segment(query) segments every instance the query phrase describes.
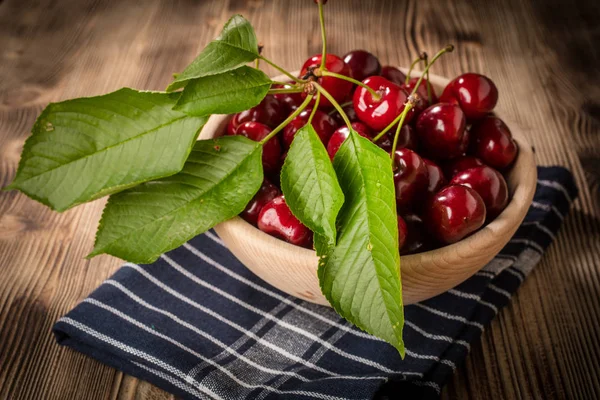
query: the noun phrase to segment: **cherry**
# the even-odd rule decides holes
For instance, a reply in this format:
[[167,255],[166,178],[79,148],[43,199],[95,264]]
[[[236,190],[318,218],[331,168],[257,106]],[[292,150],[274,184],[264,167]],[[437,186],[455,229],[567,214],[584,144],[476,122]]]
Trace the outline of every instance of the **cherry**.
[[278,196],[263,206],[258,218],[257,224],[259,229],[264,232],[292,244],[308,248],[312,248],[312,232],[297,219],[286,204],[284,196]]
[[[427,83],[429,82],[424,77],[416,93],[423,102],[424,104],[428,105],[429,100],[428,99]],[[420,77],[415,77],[410,79],[408,84],[402,84],[403,89],[410,94],[414,89]],[[431,84],[430,88],[432,97],[432,104],[437,103],[437,97],[433,86]]]
[[449,184],[455,184],[467,186],[476,191],[481,197],[485,204],[487,212],[487,218],[491,220],[501,213],[508,203],[508,189],[506,181],[498,171],[488,166],[479,166],[462,171],[452,178]]
[[428,159],[422,158],[425,164],[428,172],[428,185],[427,192],[431,194],[437,193],[447,182],[443,172],[442,168],[436,164],[432,161]]
[[467,149],[468,145],[468,132],[466,129],[466,122],[465,115],[457,105],[445,103],[440,103],[429,107],[420,114],[416,122],[416,128],[422,147],[426,150],[428,154],[437,159],[449,159],[463,155]]
[[[342,105],[342,110],[344,111],[350,122],[359,122],[359,120],[357,116],[352,103],[351,102],[348,104]],[[342,118],[340,114],[336,111],[335,113],[329,115],[337,122],[338,126],[344,125],[345,123],[344,119]]]
[[426,247],[426,240],[425,229],[423,221],[417,214],[405,214],[403,217],[407,229],[407,233],[404,245],[401,248],[401,254],[409,254],[418,252],[422,250]]
[[[353,100],[354,108],[359,119],[375,131],[380,131],[392,123],[397,116],[401,114],[408,96],[406,92],[397,85],[380,76],[371,76],[362,82],[379,94],[380,98],[376,100],[368,90],[362,87],[357,87],[354,93]],[[410,112],[405,119],[405,123],[409,122],[412,116]]]
[[461,185],[449,185],[434,195],[428,203],[424,213],[424,221],[429,233],[442,243],[447,244],[455,243],[481,227],[484,224],[486,216],[486,210],[484,202],[479,194],[474,190],[468,187]]
[[396,150],[394,157],[396,169],[394,173],[394,177],[396,200],[397,206],[400,211],[405,212],[409,210],[413,207],[414,202],[426,193],[429,181],[427,166],[421,157],[416,153],[409,149],[404,148]]
[[[418,144],[416,133],[413,127],[405,124],[402,127],[399,134],[397,148],[407,148],[413,150],[417,150]],[[396,127],[394,127],[380,139],[375,143],[380,147],[388,152],[391,150],[393,143],[393,137],[396,131]]]
[[472,156],[466,155],[467,156],[462,156],[450,161],[445,165],[444,170],[447,178],[451,179],[458,173],[467,169],[479,166],[485,165],[481,160],[477,158]]
[[399,245],[399,249],[402,249],[406,241],[408,234],[407,225],[403,218],[399,215],[397,216],[398,224],[398,233]]
[[498,90],[492,80],[485,76],[474,73],[465,73],[452,80],[445,88],[440,98],[440,102],[446,102],[459,105],[468,119],[475,119],[480,118],[492,111],[496,104],[498,99]]
[[251,201],[247,205],[240,215],[245,220],[253,225],[257,224],[258,217],[265,204],[269,202],[276,197],[281,195],[280,189],[265,178],[260,188]]
[[230,121],[227,128],[227,135],[236,135],[236,129],[243,123],[249,121],[259,122],[273,129],[285,119],[285,112],[284,108],[276,98],[271,95],[267,95],[258,105],[254,107],[234,115]]
[[397,68],[392,66],[384,66],[381,70],[381,76],[394,83],[400,86],[404,85],[406,77],[404,73]]
[[[331,136],[338,126],[335,121],[331,116],[320,110],[316,110],[315,114],[312,120],[312,125],[318,135],[323,143],[327,144]],[[312,111],[312,110],[308,108],[304,110],[289,123],[284,129],[282,137],[284,148],[289,149],[295,135],[298,130],[305,126]]]
[[[338,78],[322,76],[317,79],[317,83],[321,85],[338,103],[343,101],[346,97],[351,92],[353,85],[352,83]],[[350,67],[338,56],[331,54],[326,54],[325,69],[331,72],[347,76],[351,75]],[[304,64],[301,71],[300,76],[304,76],[310,68],[319,68],[322,60],[322,55],[318,54],[308,59]],[[323,96],[321,96],[319,106],[321,108],[331,107],[333,105]],[[302,93],[303,98],[306,98],[306,93]]]
[[[332,135],[329,140],[327,146],[327,151],[329,155],[331,160],[332,160],[339,149],[348,136],[350,132],[347,126],[344,125],[336,130]],[[365,125],[359,122],[353,122],[351,125],[354,130],[360,135],[366,138],[370,139],[372,134],[369,128]]]
[[518,153],[518,148],[517,144],[514,140],[510,131],[506,124],[499,118],[492,116],[488,116],[476,123],[471,129],[472,142],[470,149],[470,153],[479,158],[486,164],[500,170],[508,168],[514,161]]
[[[262,162],[265,173],[277,173],[280,166],[279,162],[281,153],[281,147],[279,138],[275,136],[265,143],[263,147]],[[259,141],[265,138],[272,130],[267,126],[257,122],[249,121],[241,124],[236,131],[236,135],[244,136],[255,141]]]
[[354,50],[344,55],[343,60],[350,68],[352,77],[357,80],[361,81],[370,76],[379,75],[381,71],[381,65],[376,56],[369,52],[364,50]]
[[[284,111],[289,115],[299,107],[303,103],[303,98],[301,93],[279,93],[277,94],[271,95],[276,98],[284,108]],[[273,85],[273,88],[291,89],[291,85]]]

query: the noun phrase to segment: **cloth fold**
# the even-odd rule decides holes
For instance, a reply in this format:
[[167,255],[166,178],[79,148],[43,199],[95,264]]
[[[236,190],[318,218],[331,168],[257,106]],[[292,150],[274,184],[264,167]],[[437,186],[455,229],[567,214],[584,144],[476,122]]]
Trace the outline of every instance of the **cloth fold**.
[[57,342],[187,399],[357,399],[406,397],[411,398],[436,398],[447,380],[463,360],[486,326],[509,300],[554,239],[577,193],[572,174],[562,167],[539,167],[536,196],[525,220],[507,246],[484,268],[459,286],[428,301],[405,307],[406,321],[404,335],[407,350],[405,360],[401,360],[396,350],[384,342],[359,330],[337,315],[332,309],[305,302],[279,291],[257,278],[236,259],[212,231],[201,235],[149,265],[126,264],[82,302],[54,325]]

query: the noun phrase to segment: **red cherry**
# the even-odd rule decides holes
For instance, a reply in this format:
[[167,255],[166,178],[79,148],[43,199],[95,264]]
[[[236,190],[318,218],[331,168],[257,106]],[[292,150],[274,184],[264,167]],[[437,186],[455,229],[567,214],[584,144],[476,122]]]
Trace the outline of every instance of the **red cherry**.
[[409,254],[416,253],[423,250],[426,246],[426,239],[424,223],[421,218],[415,214],[405,214],[403,217],[407,229],[407,233],[404,245],[401,248],[401,254]]
[[[281,153],[281,147],[279,137],[275,136],[265,143],[263,147],[262,162],[265,173],[277,173],[280,166],[279,162]],[[263,124],[257,122],[249,121],[241,124],[236,131],[236,135],[244,136],[255,141],[259,141],[265,138],[271,131],[269,127]]]
[[[327,145],[327,151],[329,155],[331,160],[332,160],[342,144],[346,139],[349,135],[349,131],[348,127],[344,125],[336,130],[332,135]],[[372,138],[370,129],[363,124],[359,122],[355,122],[351,124],[353,129],[360,135],[368,139]]]
[[400,86],[404,85],[405,80],[407,76],[397,68],[392,66],[384,66],[381,70],[381,76],[394,83]]
[[396,201],[398,209],[403,212],[410,210],[416,201],[426,193],[429,181],[427,166],[421,157],[411,149],[397,149],[394,157],[396,169],[394,175]]
[[446,103],[440,103],[429,107],[420,114],[416,123],[416,128],[423,150],[425,148],[428,154],[437,159],[449,159],[463,155],[468,146],[468,132],[466,129],[466,120],[464,114],[458,106]]
[[[330,116],[321,110],[317,110],[312,120],[312,125],[318,135],[324,144],[328,143],[329,139],[337,127],[335,120]],[[289,149],[295,135],[298,130],[305,126],[312,111],[312,110],[308,108],[304,110],[287,125],[284,129],[282,138],[284,147],[285,149]]]
[[297,219],[286,204],[284,196],[278,196],[273,199],[263,207],[259,215],[257,224],[259,229],[264,232],[292,244],[308,248],[312,248],[312,232]]
[[428,187],[427,189],[428,193],[433,194],[437,193],[447,182],[443,172],[442,168],[429,159],[423,159],[427,168],[428,174]]
[[[303,102],[303,98],[301,93],[281,93],[272,95],[274,97],[278,100],[283,107],[286,114],[290,114],[298,108]],[[279,88],[288,89],[292,87],[289,85],[273,85],[273,88]]]
[[455,184],[467,186],[476,191],[481,197],[485,204],[487,212],[487,218],[491,220],[501,213],[508,203],[508,189],[507,184],[504,178],[499,172],[492,168],[487,166],[480,166],[465,170],[453,177],[449,184]]
[[499,118],[492,116],[488,116],[475,124],[471,129],[472,142],[470,149],[471,154],[479,158],[486,164],[500,170],[506,169],[513,163],[517,156],[518,152],[518,148],[517,144],[514,140],[510,131],[506,124]]
[[399,215],[397,216],[398,224],[398,233],[399,245],[399,249],[402,249],[406,241],[408,235],[407,226],[407,225],[403,218]]
[[259,190],[240,215],[243,219],[256,226],[258,217],[264,205],[271,201],[276,197],[281,195],[280,189],[265,178]]
[[485,204],[477,192],[470,188],[462,185],[449,185],[434,195],[424,211],[424,220],[429,233],[442,243],[447,244],[455,243],[481,227],[485,223],[486,213]]
[[[359,120],[357,116],[352,103],[341,106],[343,111],[344,111],[350,122],[359,122]],[[340,126],[345,124],[345,122],[343,118],[342,118],[340,114],[336,111],[335,113],[329,115],[335,120],[339,127]]]
[[381,65],[378,59],[371,53],[364,50],[354,50],[344,55],[343,60],[350,68],[352,77],[357,80],[361,81],[370,76],[379,75],[381,71]]
[[[402,127],[399,134],[397,148],[407,148],[413,150],[417,150],[418,144],[417,136],[414,128],[410,125],[404,125]],[[393,137],[396,131],[396,127],[394,127],[380,139],[375,143],[380,147],[388,152],[390,151],[393,144]]]
[[[428,105],[427,79],[424,77],[416,93],[423,102],[424,104]],[[410,79],[408,84],[403,84],[402,86],[405,91],[410,94],[414,89],[419,79],[418,76]],[[437,103],[437,96],[434,89],[433,85],[430,86],[432,98],[432,104]]]
[[[376,131],[382,130],[390,124],[403,111],[407,96],[406,92],[397,85],[380,76],[373,76],[364,80],[363,83],[371,88],[380,95],[380,99],[374,99],[370,92],[362,87],[357,87],[354,93],[353,100],[354,108],[359,119],[371,128]],[[404,123],[408,123],[411,118],[410,112]]]
[[235,135],[235,131],[242,123],[250,121],[259,122],[271,128],[274,128],[280,124],[285,118],[285,113],[284,108],[275,97],[271,95],[267,95],[258,105],[254,107],[234,115],[229,124],[227,130],[227,135]]
[[[318,77],[317,82],[340,104],[348,95],[352,89],[353,85],[352,83],[341,79],[330,77]],[[325,68],[330,72],[347,76],[351,75],[350,67],[338,56],[331,54],[326,54]],[[321,63],[322,56],[319,54],[308,59],[304,64],[301,71],[300,76],[304,76],[310,68],[319,68]],[[324,96],[321,96],[319,107],[326,108],[333,106]],[[304,93],[302,95],[304,99],[307,95]],[[312,104],[314,104],[314,98]]]
[[445,165],[444,170],[447,178],[451,179],[458,173],[467,169],[479,166],[483,166],[484,164],[481,160],[475,157],[466,155],[467,156],[462,156],[450,161]]
[[465,73],[452,80],[445,88],[440,98],[440,102],[446,102],[459,105],[468,119],[475,119],[483,117],[494,109],[498,99],[498,90],[492,80],[485,76],[474,73]]

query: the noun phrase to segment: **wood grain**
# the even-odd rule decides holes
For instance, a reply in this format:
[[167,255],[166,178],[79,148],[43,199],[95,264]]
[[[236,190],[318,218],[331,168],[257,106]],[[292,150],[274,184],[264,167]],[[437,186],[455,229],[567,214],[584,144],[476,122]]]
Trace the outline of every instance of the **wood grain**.
[[[599,398],[600,318],[600,30],[600,1],[508,0],[502,2],[413,0],[396,1],[332,0],[327,4],[329,51],[341,54],[353,48],[366,48],[377,54],[384,63],[406,65],[421,49],[433,52],[451,41],[458,49],[435,65],[435,73],[449,77],[468,70],[489,74],[500,88],[499,112],[517,122],[536,149],[538,163],[565,165],[575,173],[581,194],[555,242],[507,308],[491,324],[442,394],[444,399],[516,398],[584,399]],[[318,22],[312,1],[194,1],[2,0],[0,4],[0,186],[6,185],[14,176],[20,150],[37,115],[48,102],[103,93],[125,86],[149,89],[164,89],[172,73],[180,71],[217,32],[230,15],[239,11],[252,21],[269,57],[290,69],[297,69],[308,55],[319,53]],[[53,322],[77,303],[119,266],[119,262],[106,256],[86,261],[82,258],[90,249],[104,199],[59,215],[15,192],[0,192],[0,399],[167,399],[170,395],[55,344],[50,332]]]

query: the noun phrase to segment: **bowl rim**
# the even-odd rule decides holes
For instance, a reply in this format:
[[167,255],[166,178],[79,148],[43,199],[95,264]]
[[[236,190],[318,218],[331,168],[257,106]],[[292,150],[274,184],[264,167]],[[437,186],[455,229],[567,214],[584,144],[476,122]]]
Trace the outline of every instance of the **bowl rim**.
[[[433,262],[440,257],[447,257],[449,252],[460,255],[472,253],[476,250],[484,251],[495,244],[499,235],[508,234],[512,236],[522,221],[532,201],[537,181],[537,172],[534,154],[531,147],[520,130],[517,124],[501,116],[500,118],[509,126],[514,140],[518,143],[519,151],[509,174],[505,175],[509,190],[510,200],[506,207],[494,220],[485,224],[474,233],[462,239],[455,243],[427,251],[401,256],[400,269],[404,265],[413,265]],[[295,257],[318,259],[315,250],[305,248],[291,244],[271,236],[236,215],[231,219],[222,223],[235,223],[236,228],[259,235],[260,239],[268,244],[276,246]],[[220,135],[219,129],[224,127],[231,115],[212,115],[200,135],[199,140],[213,138]],[[447,78],[430,73],[429,79],[436,90],[442,90],[451,80]],[[529,176],[529,181],[518,181],[513,174],[513,170],[518,164],[532,172]],[[288,81],[287,77],[282,75],[271,78],[275,80]],[[421,71],[413,70],[411,74],[414,78],[421,75]],[[398,68],[405,74],[408,69],[403,67]],[[511,221],[518,219],[516,226]],[[297,75],[299,70],[291,73]]]

